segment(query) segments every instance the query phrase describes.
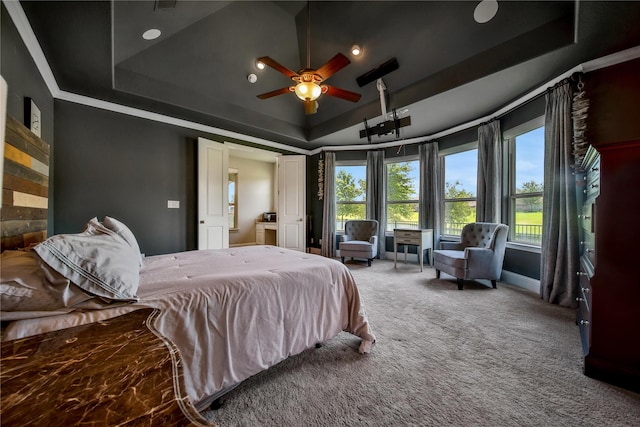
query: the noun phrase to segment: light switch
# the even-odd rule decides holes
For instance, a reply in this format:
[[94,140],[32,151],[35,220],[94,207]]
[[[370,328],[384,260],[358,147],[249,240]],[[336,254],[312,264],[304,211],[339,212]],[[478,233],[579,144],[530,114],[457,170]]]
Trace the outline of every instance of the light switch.
[[180,207],[180,202],[178,201],[172,200],[168,200],[168,208],[179,209]]

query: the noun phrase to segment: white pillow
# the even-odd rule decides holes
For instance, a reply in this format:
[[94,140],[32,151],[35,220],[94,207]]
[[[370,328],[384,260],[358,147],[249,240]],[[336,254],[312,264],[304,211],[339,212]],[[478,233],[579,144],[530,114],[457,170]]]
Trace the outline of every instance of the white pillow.
[[14,320],[48,316],[67,313],[76,309],[91,309],[101,308],[108,306],[97,298],[88,294],[40,260],[39,256],[34,251],[4,251],[0,258],[0,320]]
[[123,223],[116,219],[105,215],[103,222],[104,226],[120,235],[124,240],[128,242],[133,249],[139,254],[140,258],[140,266],[142,266],[142,258],[140,249],[136,238],[132,231]]
[[89,294],[101,297],[108,301],[137,301],[136,294],[139,282],[140,260],[140,254],[126,241],[118,234],[98,222],[97,218],[93,218],[87,225],[84,233],[55,235],[36,246],[34,250],[45,263]]

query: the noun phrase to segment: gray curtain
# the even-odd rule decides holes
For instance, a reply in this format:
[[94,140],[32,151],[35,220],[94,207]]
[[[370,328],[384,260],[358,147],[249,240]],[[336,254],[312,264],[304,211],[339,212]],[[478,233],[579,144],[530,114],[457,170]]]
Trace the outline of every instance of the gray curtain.
[[572,173],[572,127],[571,110],[572,90],[569,82],[562,82],[546,94],[545,123],[545,171],[544,176],[543,223],[540,292],[541,298],[546,301],[569,307],[575,307],[578,285],[576,273],[579,269],[578,228],[575,186],[575,178]]
[[477,197],[476,220],[480,222],[500,222],[501,210],[501,167],[502,139],[499,120],[495,120],[489,123],[481,125],[478,129],[478,158],[477,181]]
[[419,146],[420,179],[419,202],[419,227],[433,230],[434,243],[434,248],[439,248],[440,231],[440,163],[438,151],[438,142],[434,141]]
[[386,242],[385,238],[386,222],[386,177],[384,160],[385,158],[383,150],[371,150],[367,152],[366,184],[366,213],[367,219],[373,219],[379,221],[378,238],[378,258],[385,259],[385,250]]
[[331,152],[325,153],[324,186],[324,193],[322,238],[321,253],[323,256],[332,258],[334,257],[336,216],[335,218],[335,153]]

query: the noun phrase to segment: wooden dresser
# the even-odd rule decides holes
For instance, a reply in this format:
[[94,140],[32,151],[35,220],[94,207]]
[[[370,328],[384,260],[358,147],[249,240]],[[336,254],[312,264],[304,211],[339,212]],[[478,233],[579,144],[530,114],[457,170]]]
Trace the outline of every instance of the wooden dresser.
[[579,214],[581,229],[580,282],[579,307],[577,317],[584,353],[584,371],[587,376],[640,392],[640,330],[637,324],[640,308],[640,210],[640,141],[605,145],[589,149],[583,163],[584,175],[579,181],[579,192],[582,198],[582,208]]

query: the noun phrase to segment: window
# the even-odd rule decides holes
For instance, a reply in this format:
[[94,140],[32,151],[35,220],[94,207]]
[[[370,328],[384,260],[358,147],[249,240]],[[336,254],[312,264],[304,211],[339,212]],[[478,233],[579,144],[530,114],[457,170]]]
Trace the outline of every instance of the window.
[[419,184],[419,160],[388,163],[386,165],[387,197],[386,203],[387,231],[393,231],[394,228],[418,228]]
[[238,229],[238,211],[237,207],[238,198],[237,189],[238,177],[238,173],[237,169],[231,169],[230,167],[228,178],[228,213],[229,229]]
[[537,127],[508,139],[510,158],[509,182],[509,213],[510,241],[514,242],[537,245],[541,245],[542,229],[542,216],[544,173],[544,127]]
[[442,235],[459,236],[465,224],[476,221],[477,168],[477,158],[478,152],[477,148],[471,150],[450,154],[443,157],[443,164],[444,182],[442,202]]
[[337,164],[335,168],[336,208],[336,230],[344,230],[344,223],[348,220],[354,220],[366,219],[366,164],[348,165],[341,165]]

